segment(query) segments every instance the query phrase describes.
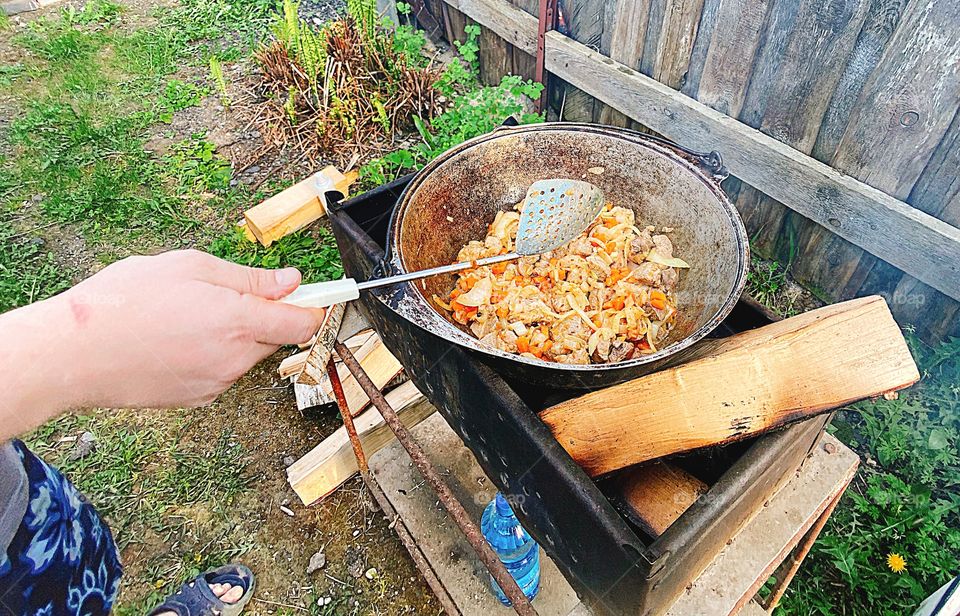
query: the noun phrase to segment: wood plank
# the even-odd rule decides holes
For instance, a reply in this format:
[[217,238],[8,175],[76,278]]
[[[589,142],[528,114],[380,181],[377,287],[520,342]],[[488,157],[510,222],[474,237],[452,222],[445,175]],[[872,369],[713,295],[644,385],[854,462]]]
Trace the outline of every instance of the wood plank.
[[[287,469],[288,481],[303,503],[308,505],[323,499],[360,471],[346,428],[342,426]],[[386,398],[406,427],[411,428],[430,416],[436,410],[422,395],[412,383],[408,381],[386,394]],[[395,436],[376,408],[371,408],[355,418],[354,423],[365,454],[368,458],[381,449],[395,440]]]
[[329,166],[319,172],[299,182],[243,213],[246,227],[264,246],[268,246],[273,242],[308,225],[326,214],[325,206],[317,191],[317,180],[327,181],[331,190],[336,190],[347,196],[351,185],[358,177],[358,173],[341,174],[335,167]]
[[[779,564],[783,561],[851,481],[859,464],[858,456],[832,436],[825,435],[821,446],[817,447],[795,476],[781,489],[733,539],[667,612],[667,616],[684,616],[692,614],[730,615],[748,613],[740,610],[753,596]],[[741,585],[742,571],[749,571],[754,579],[752,583]],[[758,608],[760,614],[767,613]]]
[[[604,14],[605,21],[601,43],[601,53],[625,65],[639,69],[639,63],[643,53],[651,0],[616,0],[612,8],[608,8]],[[597,101],[595,108],[595,122],[622,127],[629,127],[630,120],[627,116],[601,101]]]
[[480,73],[481,81],[488,85],[497,85],[503,76],[511,73],[513,58],[513,46],[506,42],[496,33],[485,26],[481,26],[481,32],[478,40],[479,46]]
[[486,0],[447,0],[447,4],[492,30],[509,43],[532,55],[536,55],[537,41],[537,18],[528,14],[519,8],[503,0],[493,2]]
[[332,352],[333,345],[338,335],[346,308],[346,304],[340,303],[328,308],[322,325],[306,354],[301,368],[296,374],[296,382],[301,384],[314,385],[320,383],[326,372],[326,368]]
[[681,86],[681,92],[695,98],[700,86],[700,82],[706,62],[706,58],[709,51],[714,29],[717,23],[720,10],[723,0],[704,0],[701,16],[686,73]]
[[[594,50],[600,50],[603,36],[605,2],[601,0],[558,0],[558,7],[569,36],[574,40],[581,43]],[[555,85],[561,92],[561,110],[560,121],[591,122],[594,116],[595,99],[589,94],[569,83],[557,80]]]
[[565,449],[592,477],[652,459],[745,438],[863,398],[901,389],[919,380],[919,374],[900,331],[882,298],[869,297],[829,306],[725,339],[714,340],[685,356],[697,358],[685,364],[570,400],[547,409],[539,415]]
[[[902,54],[923,53],[917,49],[902,49],[905,39],[921,46],[939,27],[936,16],[914,3],[903,7],[898,4],[888,8],[892,16],[869,20],[865,26],[875,38],[889,43],[876,62],[876,66],[857,103],[859,114],[851,114],[847,138],[839,142],[833,156],[834,166],[843,159],[859,161],[856,169],[850,169],[851,175],[869,183],[871,173],[887,174],[888,179],[879,188],[898,197],[913,191],[915,171],[906,169],[890,170],[891,159],[884,156],[874,159],[861,156],[862,142],[849,140],[849,130],[872,134],[876,144],[891,143],[892,147],[880,147],[889,153],[906,153],[934,160],[940,147],[933,138],[933,155],[929,154],[930,144],[917,145],[929,136],[927,132],[913,140],[900,133],[900,129],[911,132],[916,126],[903,127],[895,114],[898,105],[912,106],[915,100],[933,100],[947,94],[943,82],[933,79],[922,82],[913,81],[913,61],[942,63],[949,55],[939,58],[934,51],[925,58],[907,58]],[[901,272],[886,263],[816,228],[804,230],[802,242],[812,249],[798,264],[795,274],[802,282],[822,289],[828,295],[879,292],[890,298],[918,295],[930,297],[924,308],[917,302],[896,302],[891,305],[895,317],[904,321],[922,324],[933,317],[938,303],[943,316],[930,332],[947,326],[954,311],[945,298],[937,298],[933,291],[917,293],[915,281],[903,279]],[[937,215],[941,206],[928,199],[919,204],[906,198],[910,203],[922,210]],[[897,82],[909,93],[885,89]],[[825,260],[836,265],[828,268],[818,268],[814,264]],[[876,83],[877,75],[890,76],[891,82]],[[960,78],[950,77],[955,93],[960,85]],[[943,105],[932,107],[930,113],[945,113]],[[870,116],[864,120],[863,105],[870,105]],[[888,95],[897,99],[878,102],[877,97]],[[957,101],[953,101],[946,108],[956,111]],[[943,123],[953,118],[937,118]],[[960,47],[954,45],[954,58]],[[860,128],[853,127],[859,120]]]
[[[535,76],[536,60],[535,56],[513,46],[512,47],[512,72],[526,80],[533,80]],[[539,0],[510,0],[512,4],[532,16],[538,15],[539,5]]]
[[[278,369],[278,376],[285,379],[299,375],[303,371],[310,353],[310,348],[283,359]],[[376,335],[371,328],[346,340],[344,343],[352,352],[356,353],[372,337]],[[308,385],[317,385],[310,378],[301,383]]]
[[616,479],[618,498],[628,518],[639,526],[652,537],[657,538],[694,503],[709,490],[709,486],[684,470],[663,461],[657,461],[652,463],[629,469]]
[[769,2],[768,0],[724,0],[719,11],[696,94],[697,100],[731,117],[737,117],[744,101],[749,80],[750,71],[758,45]]
[[858,100],[867,82],[877,65],[900,19],[908,0],[875,0],[870,3],[869,10],[843,73],[833,92],[811,155],[824,163],[832,160]]
[[876,69],[866,85],[832,161],[832,166],[898,198],[906,198],[950,124],[960,104],[960,72],[956,69],[960,56],[960,2],[914,2],[908,5]]
[[[752,129],[647,77],[598,54],[555,32],[547,33],[547,68],[660,133],[689,147],[701,150],[722,148],[725,162],[732,173],[749,184],[764,187],[765,193],[835,233],[881,257],[933,287],[955,298],[960,297],[960,230],[833,169],[758,131]],[[883,229],[897,229],[898,233],[883,233]]]
[[[867,4],[864,0],[837,0],[826,5],[816,0],[805,0],[799,3],[789,0],[778,0],[771,4],[763,40],[740,119],[804,153],[809,153],[813,146],[833,91],[839,81],[866,16]],[[805,228],[818,227],[775,200],[758,193],[753,212],[746,214],[754,226],[748,227],[755,248],[761,253],[782,263],[793,264],[798,256],[799,235]],[[738,206],[743,213],[752,201],[740,200]]]
[[[360,363],[364,370],[378,389],[384,387],[400,374],[402,370],[402,365],[390,352],[384,344],[377,339],[378,343]],[[341,379],[345,397],[351,415],[355,416],[370,404],[369,398],[363,391],[356,379],[352,378]]]
[[[658,0],[657,4],[663,2],[662,16],[659,31],[656,37],[652,37],[652,32],[648,32],[641,71],[671,88],[680,89],[690,61],[705,0]],[[649,59],[649,73],[646,69],[648,65],[648,49],[652,55]],[[652,15],[649,29],[653,27]]]

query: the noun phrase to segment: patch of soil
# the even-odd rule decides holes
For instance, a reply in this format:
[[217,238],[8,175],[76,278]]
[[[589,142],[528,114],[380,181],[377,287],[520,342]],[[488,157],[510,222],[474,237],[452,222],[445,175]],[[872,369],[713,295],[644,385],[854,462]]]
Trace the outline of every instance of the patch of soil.
[[[276,368],[285,353],[281,352],[259,364],[210,407],[173,412],[149,411],[151,424],[184,421],[190,425],[180,439],[203,445],[226,429],[247,454],[245,461],[252,476],[249,488],[225,514],[226,522],[218,527],[197,523],[198,543],[226,532],[238,543],[252,547],[239,559],[257,574],[258,592],[245,614],[272,614],[284,605],[302,608],[326,596],[337,609],[335,613],[382,614],[439,613],[439,606],[381,512],[370,512],[362,483],[357,477],[318,505],[304,507],[286,482],[284,458],[301,456],[341,425],[336,410],[329,408],[304,415],[297,411],[291,389],[276,382]],[[122,600],[147,596],[152,590],[151,581],[141,565],[170,547],[154,536],[126,553],[127,573],[121,592]],[[311,556],[322,549],[326,555],[326,565],[309,576],[306,572]],[[211,517],[193,507],[187,516],[196,521]],[[373,567],[378,573],[372,580],[360,574]],[[294,512],[292,517],[281,510],[282,506]]]

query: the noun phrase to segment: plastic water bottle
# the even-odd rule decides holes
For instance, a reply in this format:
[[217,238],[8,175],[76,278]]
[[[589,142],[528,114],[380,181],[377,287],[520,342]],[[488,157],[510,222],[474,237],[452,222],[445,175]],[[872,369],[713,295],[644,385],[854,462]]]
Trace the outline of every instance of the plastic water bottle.
[[[503,494],[497,493],[495,499],[489,503],[482,516],[481,531],[528,599],[532,600],[537,594],[540,588],[540,563],[539,546],[520,524]],[[494,595],[506,606],[512,605],[491,575],[490,588]]]

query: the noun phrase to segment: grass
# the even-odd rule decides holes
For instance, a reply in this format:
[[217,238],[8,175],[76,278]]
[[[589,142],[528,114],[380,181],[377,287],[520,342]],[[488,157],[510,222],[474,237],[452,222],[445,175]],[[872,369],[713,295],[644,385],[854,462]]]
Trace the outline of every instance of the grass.
[[[919,384],[901,393],[897,400],[880,399],[856,404],[840,413],[832,428],[840,439],[857,450],[865,460],[857,478],[840,503],[783,601],[781,613],[802,615],[851,613],[887,615],[911,613],[925,597],[960,572],[960,411],[960,338],[930,348],[911,335],[907,337],[923,377]],[[896,553],[906,560],[906,570],[897,574],[887,567],[887,557]]]
[[767,261],[751,254],[751,262],[747,277],[747,293],[759,302],[770,308],[779,315],[786,317],[792,316],[798,313],[795,296],[789,293],[787,273],[776,261]]
[[[18,107],[9,126],[0,136],[0,208],[0,313],[58,293],[87,272],[68,267],[52,247],[62,237],[79,234],[83,246],[105,262],[136,252],[186,245],[209,246],[226,259],[267,266],[299,265],[310,279],[319,280],[342,275],[330,234],[292,236],[266,250],[238,240],[233,227],[239,210],[265,195],[231,184],[231,166],[201,132],[187,136],[159,155],[144,148],[153,128],[172,122],[176,113],[200,104],[216,85],[205,77],[183,78],[179,71],[202,75],[210,54],[240,58],[266,23],[269,3],[186,0],[155,11],[156,25],[132,28],[121,5],[104,0],[93,0],[80,9],[69,8],[3,34],[24,52],[18,63],[0,66],[0,92]],[[146,422],[141,411],[103,411],[82,415],[67,415],[38,429],[29,438],[30,447],[69,476],[106,517],[122,550],[137,555],[128,566],[117,614],[142,614],[184,580],[209,567],[237,559],[251,548],[249,539],[235,538],[229,509],[248,489],[247,453],[230,431],[214,432],[210,438],[187,438],[197,427],[183,419],[190,413],[172,411],[169,417]],[[96,435],[96,448],[84,458],[71,458],[75,438],[86,430]]]
[[[140,576],[148,581],[151,591],[138,597],[131,597],[117,608],[119,614],[145,613],[176,585],[210,567],[225,564],[245,553],[251,547],[231,534],[231,526],[223,527],[229,507],[247,488],[250,478],[244,461],[247,454],[234,440],[231,433],[223,431],[209,444],[204,440],[197,442],[182,437],[192,427],[184,423],[143,422],[134,412],[117,413],[112,411],[83,415],[67,415],[36,430],[27,441],[31,449],[65,473],[106,518],[121,550],[138,549],[147,541],[160,542],[170,547],[152,556]],[[74,437],[88,430],[97,438],[95,448],[85,457],[73,459]],[[191,512],[193,507],[212,512],[213,518],[204,525]],[[204,532],[198,533],[198,523]]]

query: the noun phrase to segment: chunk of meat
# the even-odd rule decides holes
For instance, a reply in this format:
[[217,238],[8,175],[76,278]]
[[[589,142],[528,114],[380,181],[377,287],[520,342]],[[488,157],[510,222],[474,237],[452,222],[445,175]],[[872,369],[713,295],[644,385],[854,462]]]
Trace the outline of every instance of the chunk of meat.
[[670,239],[665,235],[656,235],[652,237],[654,245],[660,255],[667,258],[673,258],[673,245]]

